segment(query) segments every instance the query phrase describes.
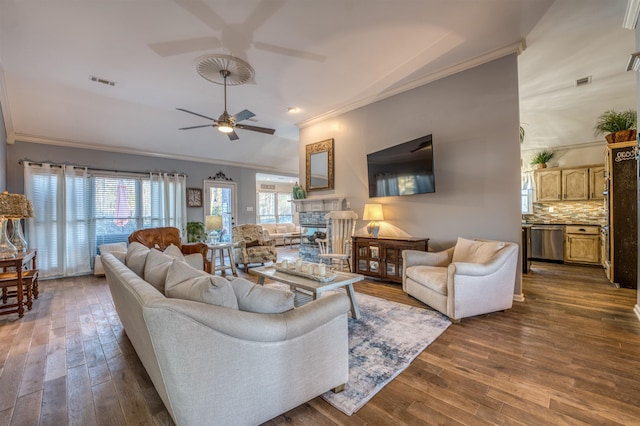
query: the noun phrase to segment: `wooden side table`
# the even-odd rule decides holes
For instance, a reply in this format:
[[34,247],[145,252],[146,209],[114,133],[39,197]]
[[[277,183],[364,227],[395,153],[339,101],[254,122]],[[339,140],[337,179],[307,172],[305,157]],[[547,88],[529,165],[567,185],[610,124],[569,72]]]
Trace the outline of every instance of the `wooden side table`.
[[[226,269],[231,269],[234,276],[237,276],[237,273],[232,251],[233,243],[221,243],[215,244],[209,243],[208,246],[211,251],[211,272],[213,275],[217,271],[222,271],[226,273]],[[225,249],[230,263],[229,265],[225,265]],[[218,255],[220,262],[219,266],[216,264],[216,255]]]
[[[0,259],[0,267],[5,271],[9,268],[15,269],[15,271],[9,271],[0,273],[0,287],[2,287],[3,300],[6,304],[7,291],[7,287],[16,287],[15,295],[17,300],[15,304],[4,305],[0,305],[0,315],[18,313],[19,318],[23,317],[25,303],[29,311],[32,307],[32,303],[33,291],[37,299],[38,292],[37,285],[36,250],[31,249],[27,251],[19,253],[14,258]],[[23,300],[26,292],[26,302]],[[27,267],[31,262],[31,268]]]

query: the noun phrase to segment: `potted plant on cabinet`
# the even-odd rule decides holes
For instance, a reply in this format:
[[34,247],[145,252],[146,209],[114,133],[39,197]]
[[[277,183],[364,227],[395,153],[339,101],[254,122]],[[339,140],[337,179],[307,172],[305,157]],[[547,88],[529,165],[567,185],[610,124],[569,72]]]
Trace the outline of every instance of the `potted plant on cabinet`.
[[620,112],[613,110],[608,110],[599,116],[598,120],[594,128],[595,134],[597,136],[607,133],[605,137],[608,143],[612,143],[630,141],[636,139],[637,115],[635,110],[628,110]]
[[537,166],[537,168],[546,168],[546,164],[549,160],[553,158],[554,154],[553,152],[546,149],[542,151],[535,154],[530,163],[533,166]]

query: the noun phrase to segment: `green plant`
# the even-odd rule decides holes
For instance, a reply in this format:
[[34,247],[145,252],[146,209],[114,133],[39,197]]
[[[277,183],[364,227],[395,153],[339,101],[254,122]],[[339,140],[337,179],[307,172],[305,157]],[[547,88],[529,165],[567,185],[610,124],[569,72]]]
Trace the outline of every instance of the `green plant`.
[[521,125],[519,128],[519,137],[520,143],[523,143],[525,135],[525,131],[523,127]]
[[535,154],[531,161],[530,165],[544,164],[548,163],[547,162],[553,158],[554,154],[552,151],[548,151],[546,149],[542,151]]
[[618,131],[625,130],[635,129],[637,122],[637,115],[635,110],[628,110],[620,112],[616,112],[615,110],[608,110],[600,115],[594,129],[594,134],[597,136],[607,133],[614,133]]
[[201,222],[187,222],[187,230],[188,242],[198,242],[206,240],[206,234],[204,224]]

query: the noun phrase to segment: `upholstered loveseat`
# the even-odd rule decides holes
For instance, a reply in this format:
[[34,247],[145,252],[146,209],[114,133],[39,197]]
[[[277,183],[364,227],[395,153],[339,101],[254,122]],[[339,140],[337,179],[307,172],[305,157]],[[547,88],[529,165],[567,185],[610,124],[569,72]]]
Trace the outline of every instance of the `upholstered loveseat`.
[[[268,232],[270,239],[275,240],[275,245],[283,245],[287,242],[294,242],[292,241],[285,241],[285,238],[289,237],[292,234],[298,234],[305,233],[306,229],[292,223],[283,223],[281,224],[261,224],[262,228]],[[294,239],[299,242],[300,236]]]
[[172,259],[156,250],[149,250],[134,242],[124,258],[126,265],[109,253],[103,254],[103,263],[115,307],[128,337],[176,425],[257,425],[347,382],[348,378],[348,343],[347,314],[350,308],[348,296],[341,294],[329,295],[292,310],[293,296],[290,292],[264,288],[241,278],[230,281],[192,268],[178,258]]

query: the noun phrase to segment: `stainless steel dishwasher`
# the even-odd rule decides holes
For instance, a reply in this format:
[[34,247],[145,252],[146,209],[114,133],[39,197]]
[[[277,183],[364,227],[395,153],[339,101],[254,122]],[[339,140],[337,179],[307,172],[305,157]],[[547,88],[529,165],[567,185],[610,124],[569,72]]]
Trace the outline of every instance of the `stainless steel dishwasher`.
[[560,261],[564,260],[564,225],[535,225],[531,227],[531,248],[530,259]]

